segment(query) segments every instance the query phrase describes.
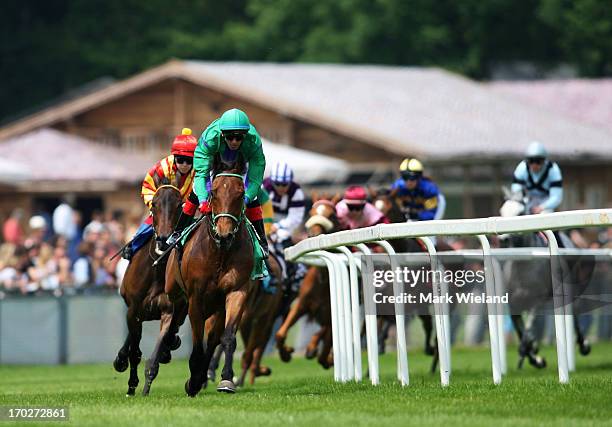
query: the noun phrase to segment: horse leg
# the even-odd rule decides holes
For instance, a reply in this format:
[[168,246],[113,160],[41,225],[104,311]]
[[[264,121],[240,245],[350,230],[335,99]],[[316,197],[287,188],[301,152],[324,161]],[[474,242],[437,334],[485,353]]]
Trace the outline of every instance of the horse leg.
[[573,315],[573,322],[574,330],[576,335],[577,343],[579,347],[580,354],[584,356],[588,355],[591,351],[591,347],[590,343],[586,337],[585,337],[580,324],[578,315]]
[[221,338],[221,343],[225,356],[225,361],[221,376],[222,379],[218,385],[217,392],[235,393],[236,388],[233,382],[234,371],[232,366],[234,353],[236,348],[236,332],[242,313],[243,308],[246,301],[247,293],[243,290],[230,292],[226,297],[226,308],[225,329]]
[[189,361],[190,377],[185,384],[185,390],[188,396],[195,397],[201,389],[205,379],[203,366],[204,362],[204,323],[203,312],[199,298],[197,295],[190,297],[189,310],[189,315],[192,331],[192,336],[193,346],[191,355]]
[[145,385],[143,389],[143,396],[147,396],[150,390],[151,384],[158,374],[160,357],[162,350],[169,353],[169,349],[166,343],[169,335],[168,332],[169,332],[173,317],[171,313],[165,313],[161,314],[160,331],[153,353],[147,361],[145,367]]
[[319,343],[323,337],[326,328],[322,327],[312,336],[306,348],[305,357],[308,359],[314,359],[317,355]]
[[219,365],[219,363],[222,353],[222,349],[220,345],[217,345],[214,350],[210,360],[209,365],[207,372],[207,377],[209,381],[214,381],[216,376],[216,371]]
[[431,356],[434,355],[435,350],[433,345],[431,344],[431,340],[433,333],[433,323],[431,315],[419,315],[425,334],[425,344],[424,353]]
[[269,376],[272,372],[270,368],[261,365],[261,360],[266,347],[271,335],[273,326],[275,322],[276,316],[271,313],[268,317],[261,319],[265,327],[255,329],[251,333],[251,340],[253,350],[251,354],[250,369],[251,373],[250,384],[254,384],[255,378],[261,376]]
[[224,322],[223,317],[218,314],[212,316],[207,320],[205,325],[206,333],[206,342],[207,344],[204,359],[204,368],[208,374],[203,388],[206,388],[209,380],[214,380],[216,375],[216,370],[218,367],[220,358],[223,353],[223,349],[220,345],[220,337],[223,331]]
[[288,331],[306,312],[306,308],[299,297],[297,301],[291,308],[286,318],[279,329],[276,333],[275,338],[280,357],[283,362],[290,362],[294,348],[285,345],[285,341],[287,337]]
[[261,376],[267,376],[271,374],[271,370],[268,368],[263,369],[260,365],[263,354],[264,349],[262,346],[258,346],[254,351],[252,357],[252,362],[250,368],[251,375],[250,376],[250,385],[253,385],[256,377]]
[[255,349],[255,341],[252,336],[246,339],[243,335],[243,339],[245,343],[245,349],[242,356],[241,361],[241,374],[239,378],[237,386],[243,386],[248,371],[253,361]]
[[114,369],[118,372],[124,372],[128,368],[129,364],[128,358],[129,352],[130,337],[129,332],[123,345],[120,349],[113,363]]
[[388,337],[390,328],[392,323],[384,317],[379,317],[378,322],[378,335],[380,338],[378,341],[379,345],[378,351],[379,355],[385,354],[385,347],[386,341]]
[[534,340],[529,330],[525,326],[522,315],[512,315],[511,318],[516,332],[519,339],[519,357],[518,368],[521,369],[526,357],[531,365],[539,369],[546,367],[546,361],[544,358],[537,355],[538,350]]
[[137,318],[135,311],[135,309],[129,308],[127,314],[130,343],[129,356],[130,368],[130,376],[128,382],[128,390],[127,395],[131,396],[135,394],[135,390],[139,383],[138,372],[138,365],[141,359],[142,353],[139,348],[142,332],[142,321]]
[[331,333],[332,331],[330,326],[325,326],[321,329],[324,329],[323,335],[323,344],[321,352],[318,359],[318,363],[325,369],[329,369],[333,364],[333,356],[331,352],[332,348],[332,337]]
[[183,299],[174,304],[172,319],[170,323],[169,329],[164,340],[165,345],[161,348],[161,352],[159,358],[159,363],[166,364],[171,361],[171,351],[177,350],[180,346],[182,342],[178,332],[186,317],[187,313],[187,306]]

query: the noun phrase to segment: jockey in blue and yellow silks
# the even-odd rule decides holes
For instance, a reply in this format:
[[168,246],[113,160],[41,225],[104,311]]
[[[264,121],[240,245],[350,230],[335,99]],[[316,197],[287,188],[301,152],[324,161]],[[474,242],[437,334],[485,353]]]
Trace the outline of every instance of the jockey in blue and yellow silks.
[[[149,170],[142,183],[141,194],[143,201],[149,210],[154,196],[158,188],[162,185],[173,185],[179,189],[183,202],[187,199],[192,190],[195,172],[192,166],[194,153],[197,141],[189,128],[183,128],[181,135],[176,136],[172,144],[170,155],[159,161]],[[154,233],[153,226],[153,219],[150,214],[138,229],[131,242],[126,245],[122,252],[123,257],[130,260],[134,253],[147,242]]]
[[415,220],[419,221],[435,219],[439,206],[439,201],[440,193],[436,184],[430,179],[423,176],[423,166],[419,160],[406,158],[400,165],[400,178],[393,183],[392,188],[392,192],[397,199],[405,215],[407,220]]

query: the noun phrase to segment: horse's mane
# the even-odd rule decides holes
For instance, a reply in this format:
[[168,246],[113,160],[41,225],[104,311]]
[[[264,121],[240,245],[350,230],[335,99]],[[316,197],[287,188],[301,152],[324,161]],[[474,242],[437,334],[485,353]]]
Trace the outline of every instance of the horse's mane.
[[212,166],[213,175],[220,173],[234,173],[242,175],[246,174],[246,163],[240,153],[237,153],[236,159],[230,163],[223,161],[219,154],[216,155],[213,161],[213,168]]

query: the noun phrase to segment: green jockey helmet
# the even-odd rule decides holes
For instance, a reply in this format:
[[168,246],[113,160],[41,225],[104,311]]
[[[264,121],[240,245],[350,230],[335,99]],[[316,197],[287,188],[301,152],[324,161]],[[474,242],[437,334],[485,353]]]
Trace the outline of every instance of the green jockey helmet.
[[250,128],[250,123],[247,115],[243,111],[234,108],[224,112],[219,121],[219,126],[221,131],[248,131]]

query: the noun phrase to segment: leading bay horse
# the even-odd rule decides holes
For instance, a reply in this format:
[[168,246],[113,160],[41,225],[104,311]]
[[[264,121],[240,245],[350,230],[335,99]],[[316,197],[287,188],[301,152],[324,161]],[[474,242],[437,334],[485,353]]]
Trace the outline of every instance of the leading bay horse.
[[[188,311],[192,329],[193,347],[189,361],[190,377],[185,384],[185,390],[188,396],[195,397],[207,381],[206,373],[215,348],[220,343],[225,356],[225,365],[216,391],[234,393],[236,388],[233,382],[234,373],[232,363],[236,345],[236,333],[245,305],[255,284],[249,279],[254,263],[253,247],[245,216],[243,176],[236,169],[213,176],[210,198],[211,213],[198,223],[182,252],[182,263],[180,259],[181,251],[173,250],[168,261],[166,273],[166,292],[174,303],[182,299],[188,300]],[[204,341],[204,332],[208,335]]]
[[153,226],[155,233],[143,247],[135,253],[126,271],[119,291],[128,308],[127,317],[128,335],[113,364],[116,372],[126,371],[129,361],[130,371],[127,395],[134,395],[139,382],[138,367],[142,354],[139,346],[142,334],[142,321],[161,320],[159,336],[154,350],[147,364],[146,375],[147,380],[142,394],[148,394],[151,383],[157,374],[159,363],[168,363],[171,357],[170,350],[176,350],[180,345],[180,339],[176,333],[186,317],[186,303],[178,300],[175,308],[164,292],[164,285],[166,262],[161,262],[153,268],[152,264],[165,248],[165,242],[173,230],[181,210],[182,201],[179,189],[171,185],[162,185],[157,190],[152,201]]

